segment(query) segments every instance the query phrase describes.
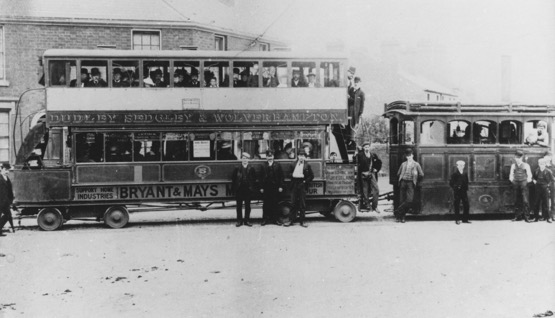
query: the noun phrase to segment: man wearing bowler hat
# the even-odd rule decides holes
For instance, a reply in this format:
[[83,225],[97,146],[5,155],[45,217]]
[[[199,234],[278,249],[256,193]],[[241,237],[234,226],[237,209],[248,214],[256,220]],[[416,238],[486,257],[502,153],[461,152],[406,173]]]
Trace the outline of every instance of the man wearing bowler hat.
[[299,150],[297,156],[297,160],[291,167],[292,174],[291,175],[291,202],[293,206],[293,210],[290,216],[290,222],[284,225],[287,226],[293,225],[297,212],[299,215],[299,222],[302,227],[308,227],[305,222],[306,200],[306,191],[310,182],[315,178],[312,170],[306,159],[305,154],[303,150]]
[[[368,209],[370,205],[375,212],[380,213],[378,206],[379,191],[378,180],[378,172],[381,170],[382,162],[376,154],[370,151],[370,142],[366,141],[362,145],[363,150],[357,154],[357,178],[361,191],[361,195],[360,210]],[[371,206],[369,201],[370,193],[372,196],[372,201]]]
[[11,182],[8,176],[11,167],[9,163],[2,163],[0,167],[0,225],[0,236],[4,236],[1,231],[4,225],[9,221],[13,232],[15,231],[12,218],[10,209],[13,205],[14,196]]
[[85,85],[85,87],[107,87],[108,85],[101,77],[101,76],[100,72],[98,68],[92,68],[91,71],[91,78]]
[[[250,155],[244,151],[241,156],[241,165],[234,169],[232,177],[232,188],[236,197],[237,227],[244,225],[251,227],[250,218],[251,207],[250,203],[256,180],[256,174],[254,168],[249,163]],[[245,218],[242,217],[242,209],[243,201],[245,204]]]

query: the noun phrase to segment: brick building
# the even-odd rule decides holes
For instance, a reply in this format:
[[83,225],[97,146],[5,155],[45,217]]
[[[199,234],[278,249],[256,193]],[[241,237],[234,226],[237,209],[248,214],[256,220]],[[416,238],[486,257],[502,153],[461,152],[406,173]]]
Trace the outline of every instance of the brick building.
[[0,161],[13,161],[15,157],[14,142],[19,145],[20,133],[14,133],[14,121],[16,114],[16,105],[19,100],[19,110],[17,126],[21,126],[21,130],[26,131],[37,118],[39,112],[44,109],[44,92],[39,82],[43,74],[41,57],[44,51],[52,48],[150,50],[179,50],[188,49],[211,50],[272,50],[285,45],[281,42],[260,37],[254,34],[234,30],[234,21],[242,14],[235,9],[234,0],[207,0],[200,3],[193,1],[136,0],[92,0],[44,0],[40,1],[26,0],[0,0],[0,75]]

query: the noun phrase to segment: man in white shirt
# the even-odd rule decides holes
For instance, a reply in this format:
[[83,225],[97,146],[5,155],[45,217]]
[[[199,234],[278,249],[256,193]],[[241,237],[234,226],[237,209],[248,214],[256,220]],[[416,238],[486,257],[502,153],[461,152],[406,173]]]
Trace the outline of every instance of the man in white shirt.
[[297,155],[297,160],[291,167],[292,174],[291,177],[291,202],[293,206],[293,211],[290,217],[290,223],[285,224],[286,227],[294,224],[296,214],[299,213],[299,222],[302,227],[307,227],[305,221],[306,201],[305,203],[306,195],[306,189],[308,188],[308,184],[315,178],[312,170],[306,159],[304,152],[300,150]]

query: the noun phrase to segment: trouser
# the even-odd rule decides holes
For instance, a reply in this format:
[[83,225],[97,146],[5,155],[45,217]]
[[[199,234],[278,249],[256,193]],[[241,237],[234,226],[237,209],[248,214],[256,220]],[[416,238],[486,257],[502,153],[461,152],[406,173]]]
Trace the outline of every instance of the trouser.
[[292,178],[291,195],[291,201],[294,209],[294,211],[291,217],[291,222],[294,222],[296,213],[299,213],[299,220],[302,224],[305,218],[306,202],[305,203],[306,195],[305,184],[302,179],[298,178]]
[[243,201],[245,204],[245,215],[244,222],[249,222],[250,218],[251,206],[250,207],[251,196],[250,191],[247,187],[243,188],[243,187],[237,191],[236,196],[236,204],[237,222],[243,222],[242,213]]
[[549,189],[550,191],[550,217],[553,218],[555,217],[555,183],[552,182],[550,185]]
[[415,183],[411,180],[400,180],[400,204],[398,209],[399,213],[398,217],[404,217],[409,209],[412,208],[413,201],[414,197]]
[[454,190],[454,209],[456,220],[460,220],[460,204],[462,200],[463,208],[463,213],[462,220],[464,221],[468,221],[469,217],[469,202],[467,194],[467,191],[463,190]]
[[526,180],[524,181],[513,181],[513,192],[515,199],[515,218],[523,218],[528,221],[529,207],[529,195],[528,184]]
[[371,206],[373,210],[377,210],[379,195],[379,187],[376,178],[372,175],[367,178],[363,177],[360,179],[362,184],[362,193],[363,203],[368,207],[370,207],[369,196],[372,195],[372,201]]
[[276,211],[278,203],[279,197],[279,191],[277,186],[273,184],[265,185],[263,189],[264,189],[263,198],[263,220],[271,222],[276,221],[277,219]]
[[534,207],[534,216],[537,220],[539,217],[539,211],[541,207],[542,213],[542,217],[546,219],[546,220],[550,218],[549,210],[548,209],[548,205],[550,197],[549,193],[549,189],[548,185],[541,184],[537,184],[535,185],[536,193],[536,201]]
[[1,208],[0,211],[0,232],[8,220],[13,230],[13,221],[11,212],[9,207],[5,208]]

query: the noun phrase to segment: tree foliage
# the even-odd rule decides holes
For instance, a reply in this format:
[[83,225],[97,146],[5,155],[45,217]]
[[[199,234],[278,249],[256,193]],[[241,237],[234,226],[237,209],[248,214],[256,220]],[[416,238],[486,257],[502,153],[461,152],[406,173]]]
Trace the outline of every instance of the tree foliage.
[[388,143],[389,127],[389,121],[385,118],[378,115],[362,116],[361,120],[355,131],[355,136],[358,145],[365,141],[369,141],[373,143]]

